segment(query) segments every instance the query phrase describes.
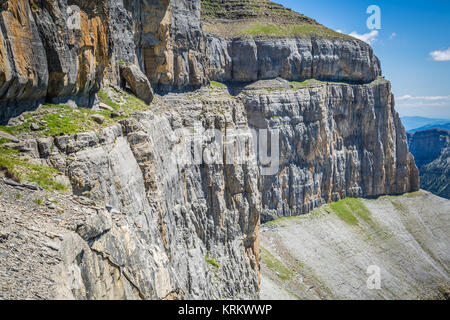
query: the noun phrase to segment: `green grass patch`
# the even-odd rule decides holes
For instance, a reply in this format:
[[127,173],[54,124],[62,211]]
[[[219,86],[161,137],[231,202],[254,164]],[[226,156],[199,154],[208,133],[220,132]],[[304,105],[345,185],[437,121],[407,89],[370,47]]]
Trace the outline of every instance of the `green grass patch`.
[[350,208],[355,215],[360,218],[367,223],[372,223],[371,214],[369,210],[360,199],[352,198],[348,198],[344,200],[349,208]]
[[262,263],[265,265],[273,272],[282,280],[286,281],[292,279],[294,272],[290,269],[274,256],[266,249],[262,247],[261,248],[261,255]]
[[[123,113],[118,117],[112,118],[112,112],[108,110],[94,110],[86,108],[76,108],[65,105],[48,104],[41,107],[35,111],[25,113],[24,116],[25,121],[21,124],[17,126],[0,126],[0,130],[12,135],[17,136],[24,133],[31,133],[36,136],[49,136],[70,135],[78,133],[97,130],[115,123],[119,120],[126,118],[135,112],[147,110],[149,107],[145,102],[132,95],[110,89],[114,91],[114,96],[122,102],[118,104],[115,100],[111,99],[105,91],[98,91],[98,97],[101,102],[112,107],[114,111]],[[99,124],[92,119],[94,114],[101,114],[105,119],[104,124]],[[39,130],[35,132],[31,132],[30,126],[33,122],[39,126]]]
[[344,199],[338,202],[332,203],[329,205],[330,207],[341,220],[350,225],[355,226],[359,224],[358,220],[353,213],[352,209],[351,209],[347,203],[349,199]]
[[43,200],[41,198],[36,198],[34,201],[38,206],[42,206],[43,204]]
[[405,194],[406,197],[414,197],[423,195],[425,193],[421,190],[417,191],[408,193]]
[[322,26],[310,25],[294,25],[288,27],[288,35],[294,35],[311,36],[315,35],[318,36],[329,37],[344,38],[348,38],[348,36]]
[[0,169],[6,170],[7,174],[12,178],[21,182],[33,182],[38,184],[47,190],[54,190],[63,191],[68,190],[66,186],[55,181],[55,176],[59,174],[58,170],[45,166],[31,163],[28,159],[20,157],[18,151],[0,147]]
[[322,84],[326,83],[326,82],[315,79],[307,79],[301,82],[299,81],[291,81],[289,82],[291,86],[298,87],[306,87],[314,85]]
[[38,5],[36,4],[34,0],[29,1],[31,2],[31,6],[34,11],[39,11],[40,9]]
[[306,80],[302,82],[296,81],[290,81],[290,84],[294,86],[308,86],[311,81],[312,80]]
[[210,257],[210,252],[208,251],[205,257],[205,261],[209,264],[216,268],[220,268],[220,265],[215,259]]
[[346,198],[338,202],[332,203],[329,206],[336,214],[339,218],[348,224],[354,226],[359,225],[360,220],[365,222],[377,232],[381,230],[379,226],[373,221],[371,216],[372,214],[368,208],[364,204],[361,199],[353,198]]
[[310,38],[314,36],[318,36],[326,38],[349,38],[348,36],[327,28],[323,26],[317,25],[304,24],[296,25],[278,25],[267,23],[256,23],[248,25],[248,27],[241,30],[236,35],[260,36],[281,37],[296,37],[300,36],[303,37]]
[[224,84],[219,82],[214,81],[210,81],[210,87],[215,88],[225,88],[228,87]]
[[255,24],[255,25],[246,29],[242,31],[242,34],[251,35],[263,35],[276,36],[280,36],[285,35],[286,32],[281,27],[271,24],[265,24],[267,25],[261,24]]
[[291,81],[289,82],[291,86],[296,87],[308,87],[316,85],[327,84],[333,85],[334,84],[342,84],[347,85],[347,83],[343,82],[325,81],[323,81],[315,79],[308,79],[301,82],[299,81]]

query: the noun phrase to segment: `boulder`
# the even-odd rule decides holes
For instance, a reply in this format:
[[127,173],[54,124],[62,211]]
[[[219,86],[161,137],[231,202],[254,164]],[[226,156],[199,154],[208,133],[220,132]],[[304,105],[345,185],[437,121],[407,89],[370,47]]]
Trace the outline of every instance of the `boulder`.
[[102,115],[96,114],[92,116],[92,119],[99,124],[103,124],[103,123],[105,119]]
[[109,111],[113,112],[114,109],[110,106],[104,103],[100,103],[99,106],[100,109]]
[[132,91],[138,98],[142,99],[145,103],[149,104],[153,99],[153,90],[150,83],[148,79],[142,71],[135,65],[132,64],[128,65],[121,65],[120,70],[121,68],[121,74],[122,76],[130,87]]

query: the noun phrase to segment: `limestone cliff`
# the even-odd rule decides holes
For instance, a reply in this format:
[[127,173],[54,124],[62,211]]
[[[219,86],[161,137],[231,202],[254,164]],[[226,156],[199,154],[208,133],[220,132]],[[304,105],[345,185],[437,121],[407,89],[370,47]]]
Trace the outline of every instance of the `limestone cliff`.
[[[224,99],[220,93],[209,99],[196,100],[191,97],[169,97],[159,102],[154,111],[147,111],[99,131],[51,138],[39,138],[32,143],[29,139],[10,147],[21,150],[24,144],[31,146],[30,154],[42,163],[56,168],[69,179],[71,192],[85,205],[76,207],[70,198],[59,198],[58,206],[65,206],[64,215],[57,217],[51,214],[39,218],[51,229],[55,229],[59,263],[53,266],[54,284],[48,293],[50,298],[105,299],[117,298],[136,299],[191,299],[222,298],[256,299],[259,291],[259,249],[258,245],[261,201],[257,185],[258,169],[251,163],[237,167],[214,164],[184,165],[177,160],[182,152],[191,152],[189,135],[200,134],[209,127],[220,129],[226,137],[227,128],[235,125],[246,126],[244,105],[231,98]],[[188,137],[176,131],[184,122],[200,122],[197,133],[188,132]],[[16,228],[8,224],[15,215],[8,202],[3,209],[8,220],[2,223],[8,228]],[[207,139],[198,146],[208,148]],[[247,157],[253,157],[248,144]],[[40,195],[31,195],[29,202]]]
[[278,217],[304,214],[321,205],[347,197],[371,197],[386,194],[399,194],[419,189],[417,168],[414,163],[414,158],[409,154],[406,135],[394,107],[394,101],[389,82],[380,79],[372,83],[364,85],[355,85],[319,83],[301,88],[278,90],[270,82],[270,90],[256,87],[243,93],[249,123],[252,127],[267,128],[280,131],[280,169],[275,175],[261,176],[260,183],[264,211],[262,216],[263,220]]
[[105,1],[71,1],[70,4],[78,6],[79,10],[78,14],[79,20],[73,30],[68,23],[71,13],[67,1],[42,1],[13,0],[1,2],[1,27],[2,59],[0,67],[1,78],[0,83],[0,102],[2,110],[0,120],[17,115],[27,107],[26,101],[30,108],[38,102],[46,99],[51,101],[64,102],[71,100],[82,106],[91,106],[94,96],[99,89],[103,78],[103,74],[109,62],[108,31],[107,16],[105,10]]
[[409,145],[411,152],[414,156],[420,173],[420,180],[422,188],[444,198],[450,199],[450,131],[443,129],[432,129],[428,130],[420,131],[414,133],[408,134]]
[[334,32],[308,20],[314,33],[294,33],[289,36],[263,37],[227,36],[215,31],[203,32],[202,19],[211,18],[206,7],[198,0],[185,1],[171,0],[145,1],[125,0],[70,1],[64,0],[14,0],[1,2],[1,62],[0,102],[3,106],[2,115],[14,116],[25,107],[23,103],[19,106],[14,102],[35,102],[41,100],[61,102],[72,101],[82,106],[92,106],[95,102],[95,94],[103,82],[120,85],[119,65],[121,61],[138,64],[156,89],[165,91],[199,87],[211,80],[234,82],[247,82],[278,77],[293,80],[316,79],[355,82],[370,82],[381,74],[380,65],[370,46],[360,41]]
[[[226,23],[242,20],[244,34],[227,34],[210,27],[218,23],[225,1],[212,1],[221,8],[212,15],[205,1],[157,0],[13,0],[0,2],[0,125],[0,151],[1,201],[0,258],[8,257],[19,244],[24,249],[17,258],[1,260],[0,279],[9,285],[4,297],[99,299],[153,299],[258,298],[260,285],[259,221],[306,213],[323,204],[349,197],[371,197],[419,190],[418,172],[407,146],[406,135],[396,112],[389,82],[382,78],[379,62],[367,44],[327,29],[313,20],[264,0],[243,1],[245,5],[258,3],[256,17],[225,16]],[[276,18],[275,35],[251,32],[266,11]],[[265,156],[261,151],[261,141],[277,137]],[[269,157],[276,171],[266,175],[267,163],[261,164],[261,156]],[[30,264],[21,265],[28,252],[42,252],[31,257]],[[21,290],[26,282],[38,284],[30,290]],[[30,265],[41,262],[35,273],[30,272]],[[14,269],[18,277],[11,279],[6,274]],[[254,132],[260,130],[267,134],[256,138]],[[200,154],[203,161],[188,162]],[[210,79],[227,83],[209,85]],[[40,212],[36,219],[30,219],[34,211]],[[147,101],[142,101],[131,95],[130,91]],[[50,269],[50,280],[44,277]]]

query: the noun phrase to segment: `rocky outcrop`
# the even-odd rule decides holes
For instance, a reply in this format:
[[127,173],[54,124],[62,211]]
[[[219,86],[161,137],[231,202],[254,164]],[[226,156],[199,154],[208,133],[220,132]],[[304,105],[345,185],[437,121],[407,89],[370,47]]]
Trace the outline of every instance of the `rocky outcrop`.
[[375,80],[381,73],[380,65],[370,46],[358,40],[327,39],[313,38],[298,38],[294,39],[284,38],[265,40],[236,38],[227,40],[210,36],[208,40],[209,58],[211,65],[211,80],[227,82],[250,82],[263,79],[270,79],[281,77],[287,80],[302,80],[315,78],[321,80],[340,81],[358,83],[366,83]]
[[201,26],[201,4],[199,0],[184,2],[175,0],[145,1],[100,0],[88,2],[82,1],[50,0],[35,1],[32,6],[27,0],[15,0],[2,3],[0,52],[2,52],[0,93],[1,113],[3,119],[16,115],[26,109],[26,101],[31,105],[44,100],[59,103],[69,102],[85,107],[95,105],[95,95],[102,83],[120,85],[120,62],[138,65],[155,89],[165,91],[198,88],[212,80],[230,82],[247,82],[281,76],[289,80],[303,80],[311,78],[326,80],[354,82],[370,82],[381,74],[379,62],[369,45],[352,38],[282,37],[267,39],[224,38],[217,35],[204,33]]
[[397,194],[419,190],[418,173],[413,158],[409,152],[406,135],[394,107],[394,100],[390,90],[390,83],[381,79],[370,84],[358,85],[321,84],[296,90],[258,89],[242,92],[248,115],[249,126],[257,128],[268,128],[272,131],[278,131],[280,136],[280,152],[279,171],[274,175],[260,176],[260,187],[264,209],[262,215],[263,220],[306,213],[322,204],[348,197],[371,197],[386,194]]
[[[221,94],[210,99],[205,91],[205,99],[197,100],[191,97],[167,96],[165,103],[160,103],[155,111],[142,113],[99,132],[90,132],[39,140],[34,147],[41,160],[63,172],[70,181],[72,193],[86,205],[84,209],[72,210],[73,204],[67,205],[67,216],[62,217],[63,226],[72,219],[71,214],[85,217],[86,221],[78,222],[75,227],[59,228],[58,255],[62,261],[52,271],[56,279],[51,289],[63,292],[65,297],[80,299],[105,299],[116,298],[139,299],[225,299],[257,299],[259,290],[259,249],[258,244],[261,203],[257,182],[258,168],[252,161],[239,166],[211,163],[190,164],[179,160],[192,152],[191,141],[194,136],[202,137],[195,146],[202,153],[208,154],[217,148],[213,138],[201,133],[210,128],[217,128],[226,138],[232,134],[226,131],[232,126],[240,126],[243,130],[241,136],[247,140],[245,111],[243,105],[230,97],[224,99]],[[178,131],[188,124],[196,125],[194,130]],[[247,144],[245,152],[252,160],[251,144]],[[45,222],[56,228],[58,223],[44,217]],[[6,208],[7,214],[13,215],[15,211]],[[105,205],[110,212],[104,212]]]
[[0,38],[0,53],[1,51],[0,70],[0,101],[23,100],[33,101],[43,98],[46,94],[49,75],[48,76],[46,55],[43,43],[39,35],[39,31],[29,5],[29,1],[21,0],[14,0],[10,1],[3,1],[0,8],[1,12],[0,19],[1,23]]
[[443,129],[430,129],[432,130],[419,131],[408,135],[410,149],[415,158],[420,174],[421,188],[429,191],[439,196],[450,199],[450,131]]
[[137,97],[141,99],[148,104],[152,101],[153,97],[153,90],[150,83],[148,79],[141,71],[136,65],[124,64],[120,66],[121,74],[125,81],[130,86],[131,90]]

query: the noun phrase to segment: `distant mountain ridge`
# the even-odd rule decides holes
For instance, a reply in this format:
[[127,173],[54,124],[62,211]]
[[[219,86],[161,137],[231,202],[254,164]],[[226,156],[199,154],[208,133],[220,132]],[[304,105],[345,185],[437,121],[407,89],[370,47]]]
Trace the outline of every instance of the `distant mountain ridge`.
[[441,129],[450,130],[450,121],[446,123],[441,123],[429,125],[424,126],[414,129],[408,131],[408,133],[412,133],[429,130],[436,129]]
[[405,116],[400,118],[407,132],[414,132],[426,130],[431,129],[450,129],[450,119],[443,119],[431,118],[415,116],[409,117],[411,116]]

